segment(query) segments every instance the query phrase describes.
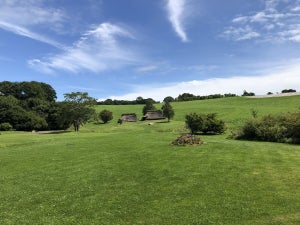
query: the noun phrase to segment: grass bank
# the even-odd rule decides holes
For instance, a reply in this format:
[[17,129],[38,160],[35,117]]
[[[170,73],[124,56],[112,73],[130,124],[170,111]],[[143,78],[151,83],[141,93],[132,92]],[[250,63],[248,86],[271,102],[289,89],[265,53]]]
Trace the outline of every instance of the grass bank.
[[300,147],[296,145],[229,140],[226,134],[215,136],[200,136],[205,145],[190,147],[174,147],[169,144],[184,130],[184,114],[191,112],[217,112],[220,118],[226,121],[230,129],[236,127],[251,115],[250,109],[256,109],[259,114],[278,113],[298,110],[300,105],[300,97],[293,97],[270,99],[256,99],[236,98],[178,103],[173,103],[176,115],[171,123],[156,122],[151,126],[144,122],[116,124],[119,115],[126,112],[134,112],[141,116],[142,106],[98,106],[97,111],[106,108],[114,112],[115,119],[107,125],[89,123],[78,133],[73,132],[57,134],[40,134],[17,132],[2,132],[0,138],[0,224],[165,224],[298,224],[300,220],[300,195],[299,191],[300,179]]

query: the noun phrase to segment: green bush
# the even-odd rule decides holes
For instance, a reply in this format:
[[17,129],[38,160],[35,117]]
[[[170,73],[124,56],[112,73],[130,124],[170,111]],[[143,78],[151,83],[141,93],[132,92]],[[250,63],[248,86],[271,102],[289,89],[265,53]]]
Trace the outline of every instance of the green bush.
[[106,123],[111,120],[113,119],[113,113],[110,111],[105,109],[101,111],[99,115],[99,118],[105,123]]
[[300,143],[300,112],[296,113],[290,113],[285,116],[283,122],[283,124],[286,128],[286,138],[290,140],[290,142],[295,143]]
[[215,113],[207,114],[208,115],[192,113],[187,115],[186,114],[185,120],[186,118],[186,124],[188,128],[191,132],[193,134],[200,132],[207,134],[207,133],[218,134],[224,133],[225,129],[226,129],[224,121],[217,119]]
[[0,123],[0,131],[9,131],[13,129],[12,125],[9,123]]
[[289,114],[279,116],[267,115],[260,118],[253,118],[249,120],[239,129],[237,133],[233,135],[236,139],[256,140],[259,141],[283,142],[300,143],[300,113],[287,113]]

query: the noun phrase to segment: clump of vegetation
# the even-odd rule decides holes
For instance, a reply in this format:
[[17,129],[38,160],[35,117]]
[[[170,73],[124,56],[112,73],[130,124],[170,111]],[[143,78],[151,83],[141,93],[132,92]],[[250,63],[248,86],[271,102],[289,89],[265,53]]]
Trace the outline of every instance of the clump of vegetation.
[[206,115],[204,114],[200,114],[193,113],[186,115],[185,120],[188,129],[192,132],[190,133],[195,134],[199,132],[206,134],[210,133],[211,134],[220,134],[225,132],[226,128],[225,126],[225,122],[216,118],[216,113],[211,113]]
[[11,124],[9,123],[0,123],[0,131],[11,131],[13,128]]
[[95,99],[89,96],[87,92],[71,92],[73,93],[68,93],[64,94],[65,100],[62,104],[62,109],[61,120],[65,123],[70,125],[71,123],[73,126],[75,131],[79,131],[80,126],[84,124],[94,115],[95,111],[96,110],[92,107],[95,103]]
[[102,123],[107,123],[109,121],[113,119],[113,113],[110,111],[106,109],[102,110],[99,114],[99,118],[104,122]]
[[292,93],[297,91],[294,89],[284,89],[284,91],[283,89],[281,93]]
[[268,115],[258,118],[259,117],[254,117],[246,122],[237,132],[232,135],[235,139],[255,140],[259,141],[280,142],[285,143],[283,142],[294,143],[300,143],[300,112],[296,113],[288,113],[284,115],[276,116],[272,115]]
[[57,130],[66,129],[72,125],[74,126],[75,131],[79,131],[79,126],[88,121],[88,120],[94,112],[93,106],[95,102],[94,98],[89,97],[87,93],[75,92],[64,95],[66,101],[60,102],[56,102],[56,91],[48,84],[34,81],[30,82],[14,82],[4,81],[0,83],[0,123],[10,123],[14,130],[22,131],[41,130]]
[[145,107],[144,105],[142,112],[144,116],[147,112],[147,111],[152,110],[156,110],[156,107],[154,105],[155,102],[151,99],[147,99],[145,103]]
[[251,92],[247,92],[245,89],[242,95],[243,96],[255,96],[255,93]]
[[162,106],[162,110],[163,116],[165,116],[168,120],[169,123],[170,119],[174,117],[175,113],[173,108],[169,102],[168,101]]
[[175,139],[172,143],[174,145],[182,146],[191,145],[200,145],[204,143],[200,140],[200,138],[195,135],[191,134],[184,134],[180,136]]

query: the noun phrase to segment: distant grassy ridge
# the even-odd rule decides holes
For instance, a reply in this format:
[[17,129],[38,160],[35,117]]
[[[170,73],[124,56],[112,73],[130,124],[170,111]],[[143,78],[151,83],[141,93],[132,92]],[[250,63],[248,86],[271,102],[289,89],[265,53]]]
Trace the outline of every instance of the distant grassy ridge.
[[136,113],[140,119],[143,106],[97,106],[98,113],[105,108],[113,111],[114,119],[107,124],[87,123],[78,133],[72,132],[57,134],[39,134],[24,132],[1,132],[0,139],[0,224],[99,224],[103,225],[120,224],[145,224],[166,225],[199,224],[273,224],[292,225],[300,223],[300,149],[299,145],[258,142],[239,141],[227,139],[227,134],[221,135],[199,136],[206,144],[200,146],[186,147],[175,147],[170,144],[180,133],[185,132],[184,117],[189,112],[207,113],[216,112],[228,125],[229,129],[235,129],[247,119],[251,117],[251,109],[255,109],[260,115],[299,111],[300,96],[278,98],[254,99],[240,97],[188,102],[173,103],[175,117],[171,122],[155,121],[151,126],[146,122],[116,124],[121,113]]
[[[204,100],[181,102],[175,102],[171,103],[175,111],[175,115],[172,121],[179,122],[184,122],[185,118],[185,115],[193,112],[206,114],[211,113],[217,113],[218,117],[224,120],[230,128],[236,128],[242,124],[247,119],[251,117],[251,110],[257,111],[259,117],[261,115],[273,114],[277,115],[286,112],[294,112],[300,110],[300,96],[287,96],[289,97],[259,98],[254,98],[238,97]],[[142,117],[142,111],[143,105],[133,105],[129,106],[123,105],[117,106],[104,105],[96,107],[98,113],[103,109],[108,109],[112,111],[114,116],[112,123],[115,123],[120,117],[122,113],[136,113],[139,119]],[[161,108],[162,104],[156,104],[157,109]]]

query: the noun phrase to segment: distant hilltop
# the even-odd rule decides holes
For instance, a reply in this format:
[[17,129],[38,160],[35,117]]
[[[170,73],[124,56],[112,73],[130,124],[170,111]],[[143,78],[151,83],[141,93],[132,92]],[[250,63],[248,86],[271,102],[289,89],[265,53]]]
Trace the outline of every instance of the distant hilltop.
[[251,98],[263,98],[276,97],[280,97],[293,96],[300,95],[300,92],[291,92],[287,93],[279,93],[264,95],[248,96],[246,97]]

